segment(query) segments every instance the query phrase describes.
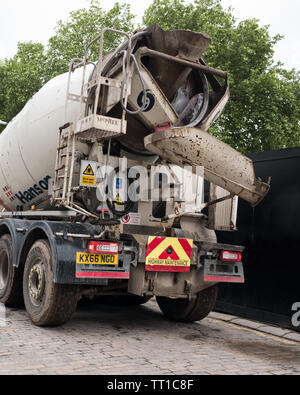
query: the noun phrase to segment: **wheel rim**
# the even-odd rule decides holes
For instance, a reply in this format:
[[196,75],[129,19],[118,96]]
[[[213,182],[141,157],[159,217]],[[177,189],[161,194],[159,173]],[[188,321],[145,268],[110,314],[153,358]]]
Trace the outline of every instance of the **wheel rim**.
[[0,254],[0,290],[2,290],[6,287],[8,279],[9,273],[9,259],[6,251],[2,251]]
[[28,287],[30,300],[33,305],[37,307],[40,306],[43,300],[44,293],[45,289],[45,283],[44,266],[42,261],[38,259],[35,262],[31,268],[29,273],[28,280]]

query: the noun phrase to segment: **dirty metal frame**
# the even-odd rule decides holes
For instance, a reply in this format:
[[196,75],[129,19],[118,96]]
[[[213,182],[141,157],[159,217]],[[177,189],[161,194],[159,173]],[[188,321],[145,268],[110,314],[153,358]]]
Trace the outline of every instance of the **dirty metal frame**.
[[[72,123],[67,123],[59,128],[57,147],[56,161],[55,166],[55,173],[53,186],[52,193],[52,198],[54,203],[61,202],[64,206],[65,203],[69,204],[72,196],[71,193],[71,175],[73,172],[73,167],[75,152],[75,141]],[[62,169],[64,171],[63,176],[59,173]],[[62,196],[58,196],[59,191],[62,191]],[[63,185],[61,186],[60,180],[63,179]],[[71,161],[71,171],[70,168],[70,159]],[[67,133],[64,132],[67,128]],[[72,144],[72,150],[70,145]],[[66,187],[68,182],[68,188]],[[63,157],[64,159],[64,165],[63,162]]]
[[[138,63],[141,67],[141,58],[145,56],[155,57],[163,59],[180,64],[181,65],[186,66],[186,70],[190,70],[195,69],[204,73],[201,76],[204,90],[203,93],[204,97],[206,96],[205,104],[203,106],[200,112],[196,117],[190,124],[184,125],[184,127],[188,128],[195,127],[202,121],[207,111],[209,103],[209,98],[208,83],[206,79],[206,74],[211,75],[210,79],[213,77],[219,77],[225,80],[225,85],[229,84],[228,83],[228,73],[224,71],[213,68],[199,62],[202,61],[204,63],[202,59],[198,62],[194,62],[183,58],[182,57],[169,55],[165,53],[150,49],[147,47],[142,47],[137,50],[135,55]],[[182,125],[172,125],[170,129],[178,129],[182,128]],[[229,98],[225,96],[222,100],[225,100],[225,104]],[[221,89],[221,86],[217,80],[215,80],[218,85]],[[218,115],[214,114],[214,119]]]
[[[126,81],[126,95],[123,102],[122,123],[125,119],[127,102],[131,89],[130,84],[132,76],[132,71],[130,65],[132,46],[132,40],[138,37],[141,33],[137,33],[132,36],[124,32],[109,28],[104,28],[98,36],[91,41],[86,47],[83,59],[77,58],[72,59],[70,63],[67,90],[65,112],[65,121],[67,121],[67,106],[69,100],[80,101],[80,113],[77,122],[86,114],[86,108],[84,115],[83,104],[88,102],[88,97],[84,96],[85,92],[96,86],[96,91],[93,106],[93,117],[97,115],[101,85],[111,85],[116,86],[115,81],[110,78],[102,76],[103,70],[107,64],[103,64],[103,52],[104,34],[108,31],[126,36],[128,40],[119,46],[113,54],[112,59],[117,59],[123,52],[123,77]],[[65,124],[60,130],[61,135],[63,128],[69,127],[67,150],[66,162],[62,198],[60,200],[61,205],[78,213],[99,219],[98,217],[79,206],[74,203],[72,197],[72,177],[75,153],[75,138],[76,132],[71,124]],[[181,64],[189,68],[196,69],[209,74],[223,78],[227,81],[228,76],[227,72],[213,68],[197,62],[193,62],[183,58],[173,56],[144,47],[137,49],[135,56],[138,63],[141,64],[141,58],[145,56],[157,57]],[[79,66],[83,66],[83,71],[80,96],[76,95],[70,93],[71,79],[71,75]],[[88,54],[91,46],[100,39],[99,50],[99,59],[97,64],[88,61]],[[190,215],[202,215],[201,212],[204,208],[232,198],[232,193],[230,195],[202,205],[199,213],[190,213]],[[87,64],[92,64],[94,67],[95,78],[85,83]],[[167,221],[172,218],[179,217],[182,215],[188,215],[189,213],[182,213],[178,212],[161,220],[163,222]],[[69,170],[70,142],[72,136],[72,143],[71,167]],[[195,121],[191,124],[185,127],[193,127]],[[124,70],[125,64],[125,59],[127,64],[126,70]],[[111,143],[111,136],[109,139],[109,147]],[[173,129],[179,128],[173,125]],[[59,161],[57,156],[57,166]],[[146,33],[142,32],[142,36]]]
[[[74,167],[75,155],[75,135],[72,123],[67,123],[59,129],[58,143],[56,160],[54,181],[51,196],[52,194],[52,204],[59,207],[63,207],[76,213],[98,219],[98,217],[74,203],[73,199],[72,182],[72,176]],[[59,171],[64,169],[64,174],[60,176]],[[65,163],[62,165],[62,154],[65,159]],[[58,191],[62,191],[61,197],[57,196]],[[65,140],[67,140],[66,146],[62,145]],[[60,179],[64,179],[62,185],[60,183]],[[65,128],[69,131],[64,135]],[[66,153],[61,153],[63,148]]]
[[[128,41],[126,56],[127,70],[129,70],[130,66],[131,44],[131,38],[129,34],[121,31],[109,28],[105,28],[98,37],[93,40],[94,42],[100,39],[100,48],[99,61],[97,65],[97,74],[96,78],[97,82],[97,86],[95,98],[96,100],[94,106],[94,116],[96,116],[98,106],[101,87],[101,76],[103,69],[103,48],[104,34],[108,31],[118,34],[124,35],[127,37]],[[127,71],[126,75],[126,94],[124,100],[124,104],[126,108],[128,96],[130,88],[130,81],[131,77]],[[122,117],[122,124],[124,123],[125,119],[126,112],[123,110]],[[85,54],[85,60],[86,62],[87,51]],[[87,50],[90,49],[88,45]]]
[[0,212],[0,218],[19,217],[17,218],[24,217],[40,217],[45,218],[43,217],[66,218],[73,218],[77,215],[76,214],[73,209],[71,210],[52,210],[54,211],[49,210],[45,211],[44,210],[38,211],[40,210],[24,211],[6,211]]
[[[83,93],[81,90],[81,96],[79,95],[72,94],[70,93],[71,79],[72,73],[78,68],[84,65],[84,60],[79,58],[73,58],[70,62],[69,68],[69,72],[67,86],[67,91],[65,105],[65,118],[64,122],[67,123],[67,115],[68,103],[70,100],[73,101],[87,101],[85,100],[88,99],[83,97]],[[88,61],[87,64],[92,64],[96,70],[96,64],[93,62]],[[83,76],[84,80],[85,76]]]
[[[128,33],[109,28],[104,28],[100,34],[87,45],[82,63],[83,65],[83,72],[80,99],[79,98],[80,106],[80,112],[75,129],[75,134],[81,134],[81,125],[85,123],[91,124],[90,129],[93,129],[99,120],[99,116],[105,119],[105,116],[97,113],[98,109],[100,94],[102,85],[114,86],[115,87],[120,88],[118,81],[103,76],[104,60],[103,54],[104,36],[106,32],[111,32],[117,34],[127,36],[127,48],[125,52],[126,62],[127,67],[125,73],[126,94],[124,100],[124,104],[126,108],[129,93],[130,95],[132,72],[129,72],[130,68],[130,60],[132,44],[131,43],[131,37]],[[88,61],[88,53],[91,46],[98,41],[100,41],[99,46],[99,58],[96,65],[93,63],[96,72],[94,79],[86,83],[86,68],[88,64],[92,63]],[[126,112],[123,110],[120,126],[120,133],[113,131],[107,132],[110,130],[107,129],[106,135],[93,135],[97,139],[108,138],[119,134],[126,133],[126,122],[125,118]],[[93,108],[93,114],[86,114],[87,108],[83,109],[83,104],[87,103],[90,91],[94,87],[96,87],[94,98],[94,103],[90,103]],[[88,94],[88,97],[83,96],[86,90]],[[118,55],[117,52],[114,57]]]
[[203,217],[204,215],[202,212],[202,210],[209,207],[225,201],[231,199],[237,195],[231,194],[230,194],[221,198],[210,201],[201,205],[199,211],[191,212],[180,212],[178,211],[177,213],[171,214],[160,219],[158,218],[151,217],[151,221],[156,222],[167,222],[172,219],[178,218],[184,216],[186,216]]
[[[125,52],[126,62],[125,78],[126,94],[124,100],[124,105],[126,106],[131,87],[132,72],[130,68],[130,61],[132,49],[132,38],[135,39],[141,35],[141,33],[135,34],[131,37],[128,33],[109,28],[104,28],[98,36],[96,37],[87,45],[83,58],[75,58],[71,60],[69,68],[69,73],[65,106],[65,123],[68,122],[67,115],[68,101],[76,101],[80,103],[80,109],[74,127],[74,133],[79,135],[80,138],[85,139],[85,137],[89,140],[90,138],[98,140],[105,138],[115,137],[119,134],[126,133],[126,127],[127,123],[125,119],[126,112],[124,111],[117,130],[101,128],[101,122],[105,121],[105,115],[97,114],[101,89],[101,85],[113,86],[117,88],[121,89],[121,84],[115,80],[104,76],[103,71],[106,65],[103,54],[104,36],[106,32],[111,32],[117,34],[126,36],[127,40],[112,54],[112,61],[120,55],[120,51]],[[83,65],[81,88],[80,95],[70,93],[71,79],[71,75],[75,70]],[[100,40],[99,47],[99,57],[97,62],[95,63],[88,60],[89,51],[92,45]],[[94,97],[94,102],[89,104],[93,109],[93,114],[87,114],[87,106],[91,91],[96,86],[96,91]],[[92,75],[92,80],[86,82],[87,75],[87,66],[91,64],[94,68]],[[102,130],[102,133],[91,133],[92,138],[84,136],[81,132],[97,129]],[[110,117],[107,121],[113,121]],[[81,130],[84,124],[85,129]]]
[[170,55],[157,51],[150,49],[146,47],[142,47],[137,50],[135,55],[139,62],[141,58],[145,56],[160,57],[166,60],[169,60],[184,65],[184,66],[198,69],[205,73],[208,73],[222,78],[227,80],[228,76],[228,73],[224,71],[220,70],[198,63],[192,62],[188,60]]
[[[131,73],[128,73],[130,64],[131,48],[131,37],[127,33],[117,30],[109,28],[104,28],[98,36],[91,41],[86,47],[83,59],[77,58],[72,59],[70,63],[65,104],[65,125],[59,128],[58,142],[55,171],[55,176],[52,197],[53,203],[71,210],[80,214],[98,219],[98,217],[74,203],[72,197],[72,176],[74,167],[75,153],[75,131],[72,123],[67,123],[68,105],[69,101],[80,101],[80,111],[76,122],[81,120],[84,115],[83,103],[87,103],[88,97],[84,96],[85,92],[96,86],[96,92],[94,106],[94,116],[96,118],[99,101],[99,97],[102,84],[109,84],[116,85],[114,80],[102,77],[103,65],[103,50],[104,34],[108,31],[128,37],[126,42],[127,46],[126,54],[127,68],[127,73],[125,74],[126,94],[123,105],[127,105],[128,96],[130,93],[130,87]],[[74,71],[83,65],[83,70],[81,86],[81,95],[70,94],[71,80],[71,76]],[[99,50],[99,59],[97,64],[88,60],[88,55],[90,47],[100,39]],[[86,69],[89,64],[93,65],[96,72],[96,78],[86,84]],[[64,154],[62,154],[62,141],[67,141]],[[122,126],[125,119],[126,111],[123,111],[122,118]],[[56,196],[56,192],[62,190],[62,197]],[[59,170],[64,169],[64,175],[59,175]],[[61,188],[59,179],[63,177],[63,184]],[[62,155],[65,157],[65,162],[62,166]],[[68,129],[68,133],[63,134],[65,129]],[[115,57],[118,53],[116,51]]]

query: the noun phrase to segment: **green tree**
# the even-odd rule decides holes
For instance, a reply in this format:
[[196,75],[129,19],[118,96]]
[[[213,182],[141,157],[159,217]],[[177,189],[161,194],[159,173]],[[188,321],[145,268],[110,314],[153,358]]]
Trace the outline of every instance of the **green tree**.
[[[86,45],[99,34],[104,27],[109,27],[127,32],[132,32],[134,15],[131,14],[129,5],[116,3],[107,12],[102,10],[99,2],[92,0],[89,9],[80,9],[71,13],[66,21],[58,21],[56,29],[56,34],[50,38],[46,49],[42,44],[26,43],[19,43],[17,54],[11,59],[3,61],[0,65],[0,79],[1,83],[0,98],[0,118],[4,121],[10,121],[24,106],[29,99],[49,80],[55,76],[68,71],[70,60],[75,57],[82,58]],[[117,46],[123,37],[108,33],[105,40],[104,53],[108,52]],[[91,48],[90,59],[97,60],[99,56],[99,43]],[[0,132],[5,128],[0,125]]]
[[[165,29],[185,29],[207,33],[212,39],[212,44],[205,53],[205,59],[209,65],[228,71],[231,90],[231,99],[223,115],[211,130],[219,138],[243,152],[252,152],[300,145],[299,102],[300,104],[299,73],[295,70],[287,71],[279,64],[273,62],[274,45],[282,38],[278,35],[272,37],[267,26],[260,26],[258,19],[250,19],[237,23],[230,8],[224,10],[220,0],[197,0],[188,4],[183,0],[155,0],[144,13],[143,24],[148,26],[155,22]],[[89,8],[71,12],[67,20],[58,22],[55,35],[50,40],[46,50],[41,44],[27,43],[19,44],[17,54],[11,59],[0,62],[0,119],[10,121],[22,108],[30,97],[41,88],[43,84],[56,75],[67,71],[70,59],[76,57],[81,58],[87,44],[105,27],[110,27],[127,32],[134,30],[133,16],[128,4],[115,3],[109,11],[103,11],[98,1],[92,0]],[[104,48],[105,53],[116,47],[123,37],[108,34]],[[98,60],[98,45],[91,48],[91,60]]]
[[[87,44],[93,40],[100,32],[103,28],[108,27],[123,31],[129,33],[134,29],[133,21],[135,16],[130,12],[130,5],[115,3],[111,9],[106,12],[101,7],[99,1],[92,1],[88,9],[80,9],[71,13],[66,21],[58,21],[56,29],[56,34],[50,38],[47,56],[47,67],[49,78],[67,71],[71,58],[82,58]],[[124,36],[117,35],[109,32],[105,34],[104,47],[104,54],[117,47],[119,43],[124,40]],[[96,61],[99,57],[99,41],[91,47],[90,56],[91,60]]]
[[[46,57],[44,52],[44,48],[42,44],[29,42],[30,43],[19,43],[17,54],[11,59],[3,61],[0,65],[0,79],[1,83],[0,98],[0,119],[8,122],[22,109],[30,97],[31,97],[43,86],[46,81],[46,78],[44,72],[44,66],[46,61]],[[2,126],[0,130],[4,130]]]
[[212,44],[204,55],[209,65],[228,71],[231,90],[231,99],[223,115],[211,131],[220,138],[234,147],[244,152],[252,152],[300,145],[299,104],[299,74],[295,70],[289,71],[284,70],[280,64],[274,64],[273,58],[274,52],[274,46],[282,37],[278,35],[272,37],[269,32],[268,26],[260,26],[258,20],[250,19],[237,23],[232,13],[232,9],[223,9],[220,0],[195,0],[192,4],[187,4],[182,0],[155,0],[145,12],[143,22],[147,26],[155,22],[165,29],[186,29],[206,33],[212,38]]

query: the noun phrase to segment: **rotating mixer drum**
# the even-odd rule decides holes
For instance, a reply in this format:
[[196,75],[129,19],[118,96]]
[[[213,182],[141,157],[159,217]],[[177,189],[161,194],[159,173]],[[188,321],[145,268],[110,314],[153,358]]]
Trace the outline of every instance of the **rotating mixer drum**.
[[[128,46],[128,41],[124,43],[113,53],[106,55],[100,72],[102,76],[116,82],[114,86],[107,85],[103,87],[97,100],[96,113],[117,119],[121,119],[126,111],[126,128],[113,139],[112,149],[138,155],[158,155],[171,162],[182,165],[187,164],[204,166],[206,179],[255,205],[263,198],[269,189],[269,185],[256,178],[251,161],[228,146],[206,133],[211,124],[220,116],[229,98],[229,86],[226,72],[208,67],[202,57],[210,42],[210,38],[203,34],[180,30],[174,31],[163,31],[158,25],[154,24],[144,31],[135,33],[131,38],[131,64],[126,67],[123,52]],[[25,210],[33,204],[40,208],[49,207],[50,203],[47,195],[48,181],[54,174],[58,130],[66,121],[76,123],[80,118],[80,104],[76,100],[66,106],[66,93],[68,85],[68,74],[64,74],[50,81],[28,102],[24,108],[9,124],[0,136],[0,197],[4,206],[10,210],[22,205]],[[73,73],[70,88],[74,94],[79,96],[82,82],[82,70],[78,69]],[[85,99],[85,117],[91,113],[97,90],[93,85]],[[83,83],[97,79],[98,68],[87,64]],[[107,146],[107,139],[102,138],[103,146]],[[130,80],[123,79],[125,71]]]

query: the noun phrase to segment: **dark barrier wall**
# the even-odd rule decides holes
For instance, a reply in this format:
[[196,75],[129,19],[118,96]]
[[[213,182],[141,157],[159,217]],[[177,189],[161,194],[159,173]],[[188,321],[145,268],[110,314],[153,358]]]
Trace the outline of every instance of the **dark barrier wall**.
[[[239,202],[238,219],[238,232],[234,233],[218,232],[218,242],[243,245],[246,247],[243,257],[246,283],[242,285],[228,284],[219,285],[219,295],[217,305],[217,310],[253,319],[278,325],[300,331],[300,318],[294,316],[293,325],[291,319],[296,312],[292,310],[292,305],[298,301],[300,307],[300,148],[295,148],[248,155],[254,162],[256,176],[266,181],[268,177],[272,177],[270,193],[257,207],[253,208],[247,203],[241,200]],[[295,320],[299,322],[299,326],[295,326]]]

